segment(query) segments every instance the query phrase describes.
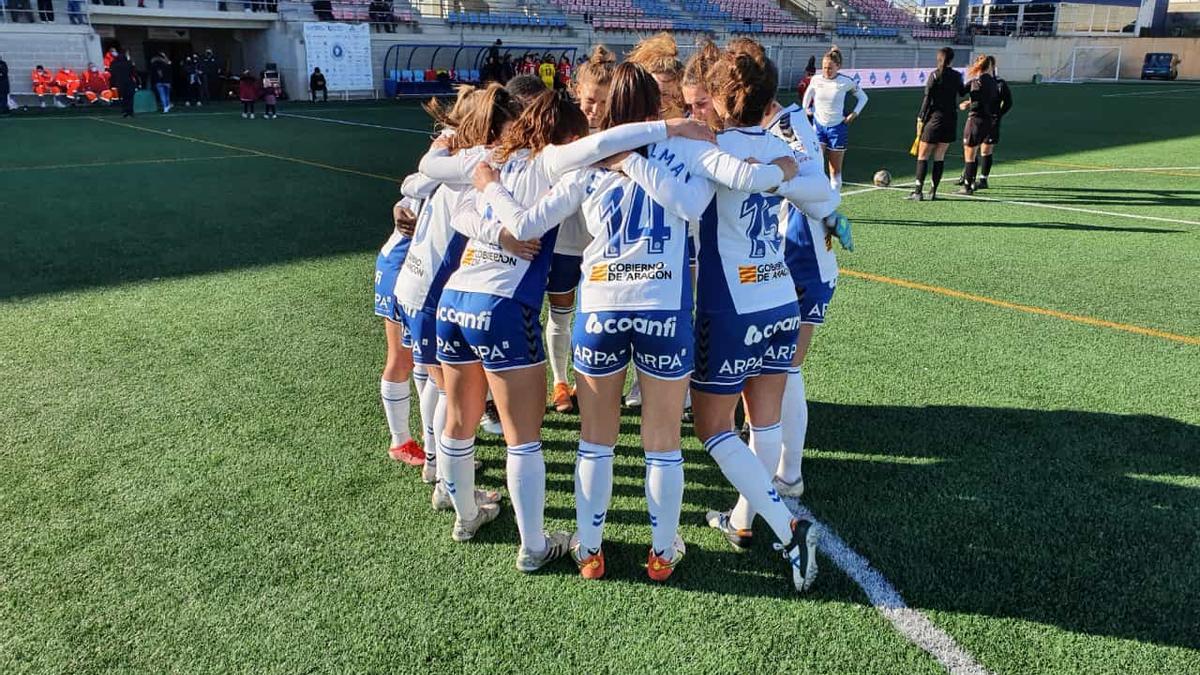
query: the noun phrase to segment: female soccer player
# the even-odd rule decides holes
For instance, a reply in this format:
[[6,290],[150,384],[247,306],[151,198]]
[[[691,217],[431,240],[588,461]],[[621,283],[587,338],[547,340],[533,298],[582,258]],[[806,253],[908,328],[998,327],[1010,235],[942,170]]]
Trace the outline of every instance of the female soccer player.
[[[848,146],[848,126],[859,117],[869,99],[857,81],[838,72],[842,66],[843,60],[840,50],[833,46],[823,57],[822,70],[813,77],[804,94],[801,106],[806,110],[811,109],[816,123],[816,128],[828,168],[831,183],[836,190],[841,188],[845,152]],[[846,95],[853,92],[856,102],[854,109],[848,115],[844,113]]]
[[681,83],[681,91],[687,116],[704,121],[714,128],[718,128],[719,122],[714,113],[706,86],[705,76],[709,68],[720,58],[721,52],[711,40],[705,40],[689,58],[684,68]]
[[937,67],[930,75],[926,82],[924,96],[917,117],[919,135],[918,158],[916,164],[916,189],[906,198],[920,202],[924,199],[923,190],[930,157],[933,158],[931,190],[929,196],[930,200],[936,200],[938,187],[943,176],[945,155],[957,132],[957,99],[964,94],[965,90],[961,74],[951,67],[955,54],[952,48],[944,47],[937,51]]
[[[420,201],[406,197],[393,206],[394,230],[377,255],[374,279],[374,313],[384,319],[387,355],[380,383],[380,393],[391,438],[390,457],[413,466],[420,466],[424,461],[423,449],[411,438],[409,427],[410,390],[408,381],[413,369],[412,351],[405,338],[403,326],[399,318],[393,293],[396,279],[412,239],[401,230],[416,223],[414,213],[420,210]],[[422,383],[418,380],[418,395]]]
[[985,189],[989,187],[988,180],[994,157],[994,149],[1000,140],[1000,126],[1002,118],[1012,110],[1012,93],[1006,81],[998,76],[995,57],[988,55],[988,61],[989,71],[994,75],[997,91],[997,95],[993,102],[991,110],[991,127],[989,132],[984,138],[980,148],[980,176],[975,189]]
[[[546,330],[546,340],[553,383],[551,403],[558,412],[563,413],[573,411],[572,393],[568,384],[568,373],[571,354],[571,334],[574,316],[576,288],[579,284],[583,251],[591,238],[576,213],[562,221],[555,244],[547,288],[549,315]],[[615,56],[602,45],[597,45],[588,60],[577,68],[573,92],[592,130],[598,129],[604,115],[609,86],[615,66]]]
[[626,61],[640,65],[651,73],[659,86],[663,108],[661,112],[662,119],[672,119],[684,116],[684,106],[680,83],[684,65],[678,60],[678,49],[674,39],[669,33],[662,32],[638,42],[626,57]]
[[[507,254],[493,243],[476,237],[467,242],[459,269],[451,276],[438,306],[437,343],[447,387],[447,423],[438,448],[438,461],[456,510],[455,540],[466,540],[499,513],[497,505],[479,504],[470,497],[474,487],[474,431],[482,413],[486,388],[490,385],[501,417],[508,452],[506,474],[521,539],[515,566],[522,572],[536,571],[568,550],[569,534],[543,532],[545,468],[539,435],[545,408],[527,402],[546,398],[545,360],[539,318],[556,228],[541,238],[541,248],[531,262]],[[587,118],[568,98],[549,91],[534,101],[505,131],[490,160],[501,164],[502,184],[522,205],[530,205],[568,171],[586,166],[613,154],[667,139],[669,133],[708,134],[700,125],[681,120],[677,124],[649,123],[626,125],[587,137]],[[421,160],[420,172],[434,178],[454,180],[471,175],[478,161],[465,163],[431,153]],[[488,202],[483,209],[485,226],[496,219],[497,208]]]
[[[575,355],[582,426],[576,473],[577,533],[570,550],[584,578],[600,578],[606,572],[601,544],[604,520],[612,490],[612,460],[620,425],[620,397],[629,363],[633,360],[643,392],[642,442],[646,455],[646,493],[652,522],[652,542],[647,565],[649,577],[659,582],[668,579],[685,553],[677,531],[682,502],[683,474],[679,422],[692,365],[692,282],[687,259],[688,220],[698,219],[715,195],[710,179],[740,190],[755,191],[774,187],[794,173],[794,162],[781,161],[775,165],[750,165],[719,151],[714,145],[674,137],[627,155],[614,165],[621,172],[587,169],[567,174],[548,195],[527,211],[506,193],[495,170],[477,169],[477,184],[499,216],[499,223],[520,240],[540,236],[569,214],[582,210],[587,230],[595,237],[585,251],[584,264],[589,273],[581,286],[580,310],[587,317],[574,329]],[[604,127],[658,119],[661,105],[657,83],[643,67],[627,62],[616,69]]]
[[[784,257],[783,244],[778,225],[780,204],[786,198],[798,204],[827,198],[830,187],[822,175],[795,176],[772,193],[747,193],[717,187],[715,208],[709,208],[701,220],[696,325],[696,362],[691,384],[696,433],[725,476],[767,522],[779,540],[777,547],[791,564],[793,586],[805,591],[815,580],[817,534],[809,520],[794,520],[772,485],[771,475],[754,455],[778,457],[782,440],[780,422],[782,398],[797,343],[800,319],[795,290]],[[709,91],[725,130],[719,137],[717,145],[734,156],[764,161],[792,154],[791,148],[759,126],[773,100],[778,81],[776,73],[747,54],[727,51],[708,73]],[[753,452],[730,427],[739,395],[743,394],[752,430]],[[708,522],[735,543],[736,531],[723,513],[709,512]]]
[[963,177],[963,184],[957,194],[970,195],[974,194],[978,149],[991,131],[993,107],[998,96],[998,90],[995,79],[990,72],[989,55],[980,55],[968,70],[967,75],[969,83],[969,99],[962,102],[958,107],[963,110],[968,110],[968,117],[963,129],[964,159],[965,165]]
[[[421,408],[425,437],[423,480],[435,484],[431,500],[435,509],[452,508],[442,470],[437,461],[437,439],[445,425],[446,404],[444,376],[436,355],[436,309],[448,277],[458,265],[468,235],[453,230],[452,214],[470,189],[469,183],[440,183],[425,176],[417,176],[417,180],[406,180],[405,191],[416,196],[435,189],[422,206],[408,253],[394,285],[399,314],[411,343],[414,362],[426,369],[429,377],[421,393]],[[427,108],[435,118],[454,128],[454,134],[444,134],[438,142],[439,149],[460,161],[478,160],[498,138],[503,128],[520,113],[519,106],[507,91],[494,82],[483,89],[464,88],[449,114],[443,116],[436,105]],[[495,502],[500,497],[494,492],[477,492],[476,497],[483,503]]]

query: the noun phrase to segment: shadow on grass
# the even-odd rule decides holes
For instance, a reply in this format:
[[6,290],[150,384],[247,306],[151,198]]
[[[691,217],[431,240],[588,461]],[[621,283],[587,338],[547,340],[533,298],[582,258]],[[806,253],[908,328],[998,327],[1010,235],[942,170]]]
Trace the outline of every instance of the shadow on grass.
[[[913,607],[1032,621],[1071,631],[1198,648],[1200,557],[1200,427],[1154,416],[953,406],[907,407],[812,403],[805,474],[809,486],[804,502],[890,580]],[[756,547],[747,554],[733,554],[716,534],[700,542],[689,542],[688,558],[672,586],[709,592],[714,589],[699,569],[722,575],[721,592],[734,595],[787,596],[784,570],[770,548],[771,532],[759,521],[756,525]],[[701,450],[687,450],[683,523],[701,525],[705,509],[729,509],[735,495],[717,468]],[[642,580],[646,542],[605,541],[606,559],[622,580]],[[643,496],[641,463],[617,462],[614,495],[636,498]],[[548,490],[571,498],[573,463],[555,455],[547,460]],[[860,601],[858,591],[829,564],[816,597]],[[641,509],[609,508],[608,522],[644,526],[648,515]],[[573,522],[574,508],[551,505],[546,516]],[[573,443],[548,445],[552,452],[574,453]],[[548,417],[548,426],[565,429],[566,421]],[[617,453],[632,457],[638,449],[621,446]],[[488,486],[503,487],[502,469]]]

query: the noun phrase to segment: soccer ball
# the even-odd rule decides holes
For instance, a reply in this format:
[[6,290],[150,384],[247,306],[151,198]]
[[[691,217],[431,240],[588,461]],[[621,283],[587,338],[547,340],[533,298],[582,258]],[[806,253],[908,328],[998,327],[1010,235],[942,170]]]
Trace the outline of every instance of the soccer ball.
[[878,187],[886,187],[890,186],[891,180],[891,176],[890,172],[884,169],[881,169],[874,174],[873,181],[874,185]]

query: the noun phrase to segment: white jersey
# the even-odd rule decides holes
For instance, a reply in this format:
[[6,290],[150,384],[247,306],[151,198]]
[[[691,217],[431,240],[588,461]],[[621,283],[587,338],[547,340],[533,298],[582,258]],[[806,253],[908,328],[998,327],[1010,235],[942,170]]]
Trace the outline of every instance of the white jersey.
[[[837,278],[838,270],[836,256],[829,241],[828,232],[822,221],[836,210],[841,200],[839,191],[830,188],[828,198],[822,201],[794,204],[788,200],[783,206],[783,222],[785,246],[785,256],[794,281],[799,286],[815,277],[826,283]],[[799,175],[815,175],[825,178],[823,162],[815,130],[802,108],[794,103],[778,113],[766,126],[768,131],[788,144],[793,150],[799,166]]]
[[[594,163],[611,155],[667,138],[666,124],[662,122],[623,125],[579,140],[564,146],[549,146],[533,157],[526,149],[514,153],[500,169],[500,182],[521,205],[532,205],[565,173]],[[560,219],[542,237],[543,248],[532,261],[527,261],[502,250],[496,242],[473,237],[466,245],[459,268],[451,277],[446,288],[466,292],[485,293],[513,299],[531,307],[541,307]],[[484,206],[482,227],[494,226],[496,218],[494,209]],[[427,166],[422,159],[422,173]]]
[[856,105],[853,111],[856,114],[860,113],[867,103],[868,97],[857,81],[841,73],[832,78],[826,78],[823,73],[819,72],[814,75],[805,91],[801,107],[807,111],[811,106],[816,123],[826,127],[835,126],[843,121],[845,116],[845,101],[847,94],[853,92],[856,99]]
[[715,195],[713,180],[753,191],[778,186],[783,171],[770,164],[750,165],[718,150],[711,144],[674,137],[662,143],[648,145],[638,154],[630,155],[622,165],[623,173],[594,169],[575,171],[561,179],[547,196],[526,210],[495,183],[484,192],[488,203],[495,211],[498,223],[520,239],[534,238],[567,213],[580,212],[592,240],[585,250],[579,299],[581,311],[671,310],[690,309],[692,296],[687,247],[690,220],[698,219]]
[[[794,285],[784,260],[784,252],[779,220],[781,202],[786,198],[798,203],[823,199],[828,195],[829,183],[821,175],[796,176],[772,193],[732,190],[723,186],[717,187],[715,200],[701,217],[699,238],[698,309],[707,312],[732,312],[747,314],[780,306],[796,300]],[[789,146],[760,127],[731,128],[718,135],[718,147],[736,157],[756,159],[765,162],[794,154]]]
[[554,248],[554,253],[559,255],[582,256],[584,251],[592,239],[592,235],[588,232],[581,215],[577,212],[564,218],[559,228]]

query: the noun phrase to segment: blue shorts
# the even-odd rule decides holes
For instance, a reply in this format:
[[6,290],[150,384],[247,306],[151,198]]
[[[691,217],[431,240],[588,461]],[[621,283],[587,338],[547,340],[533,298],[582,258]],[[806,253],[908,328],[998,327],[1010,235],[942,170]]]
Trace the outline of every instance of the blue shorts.
[[437,357],[436,314],[433,309],[423,309],[414,313],[410,313],[401,305],[397,303],[398,315],[405,328],[405,346],[411,347],[414,363],[422,365],[433,366],[440,365]]
[[698,313],[696,320],[696,344],[695,371],[692,376],[692,388],[714,394],[740,394],[746,379],[760,375],[788,373],[795,353],[800,324],[799,306],[795,301],[785,305],[744,315],[728,312]]
[[395,282],[404,261],[406,250],[396,246],[390,255],[378,254],[375,267],[374,284],[374,313],[390,321],[399,322],[399,308],[395,300],[394,293]]
[[554,253],[551,260],[546,291],[549,294],[563,294],[573,292],[579,285],[581,277],[582,256]]
[[839,124],[827,127],[817,123],[815,125],[819,142],[821,145],[833,150],[846,150],[848,141],[848,126],[844,121]]
[[572,338],[575,370],[590,376],[601,377],[619,372],[626,368],[631,359],[638,370],[656,378],[670,380],[682,379],[693,371],[693,336],[690,310],[646,310],[642,311],[614,311],[590,312],[576,320]]
[[447,364],[480,362],[487,371],[499,371],[536,365],[545,361],[545,357],[539,311],[514,300],[490,294],[448,290],[443,293],[437,311],[437,360]]
[[820,325],[824,323],[827,309],[836,289],[836,277],[828,283],[815,279],[808,283],[797,285],[797,293],[799,300],[801,323],[806,324]]

